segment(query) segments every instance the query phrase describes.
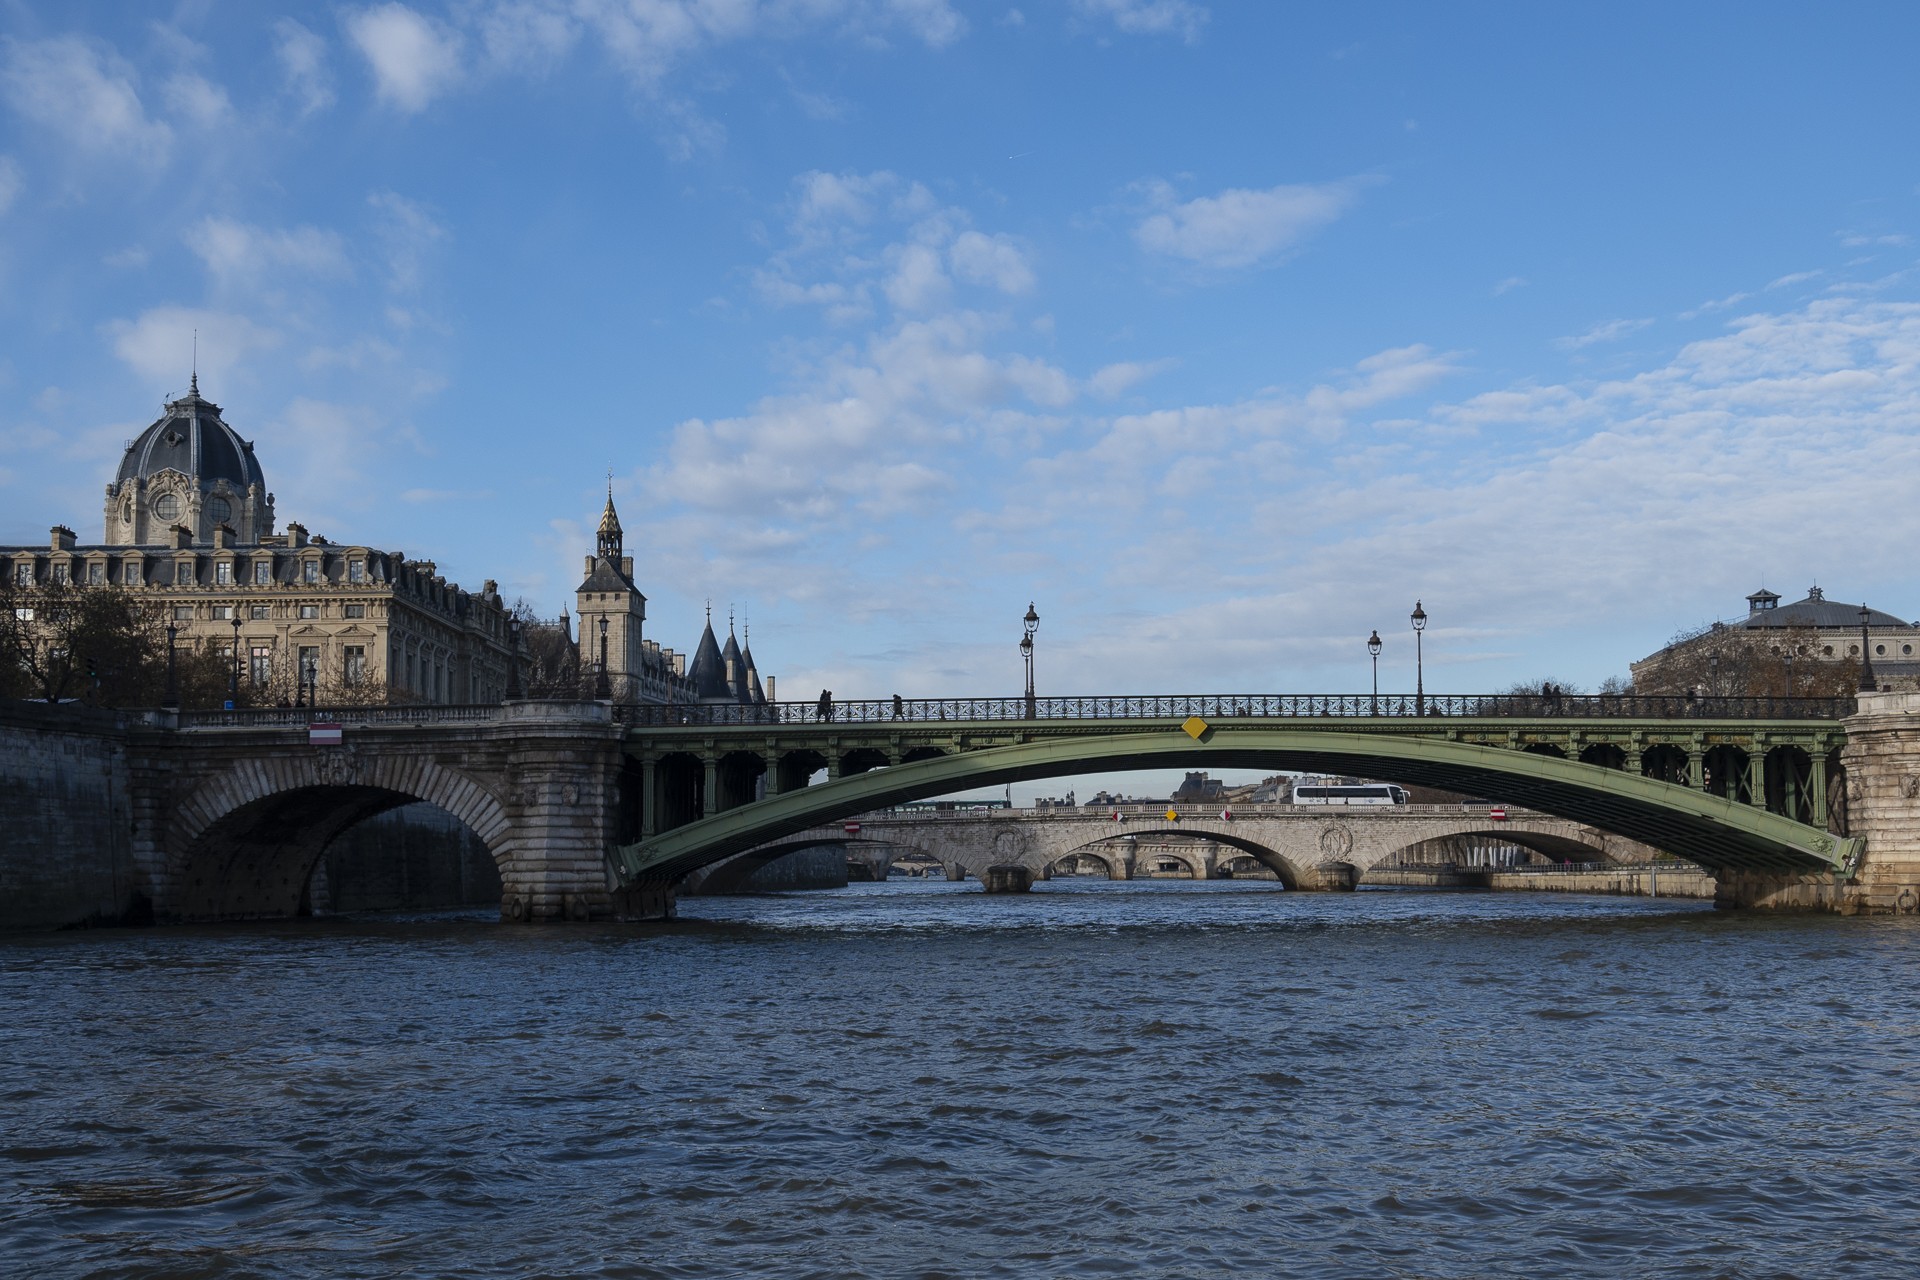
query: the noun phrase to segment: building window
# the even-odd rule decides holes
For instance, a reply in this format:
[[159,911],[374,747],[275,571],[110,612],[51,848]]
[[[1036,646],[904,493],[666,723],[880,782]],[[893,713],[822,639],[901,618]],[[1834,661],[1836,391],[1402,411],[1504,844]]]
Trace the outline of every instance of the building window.
[[349,562],[348,569],[348,581],[352,583],[361,583],[366,580],[365,567],[365,561],[354,560]]
[[88,582],[93,585],[102,585],[106,580],[106,566],[102,563],[89,563],[87,578]]
[[32,586],[34,578],[32,562],[16,563],[14,570],[14,581],[17,586]]
[[254,562],[253,577],[254,583],[258,585],[270,585],[272,581],[272,565],[270,559],[261,559]]
[[66,585],[69,581],[69,570],[67,564],[61,563],[53,566],[52,574],[54,583],[58,585]]
[[30,607],[22,607],[15,608],[15,616],[18,621],[27,622],[32,622],[35,616],[34,609]]
[[344,616],[348,618],[364,618],[366,614],[366,608],[364,604],[346,604],[344,608]]
[[1875,646],[1875,651],[1877,655],[1885,656],[1886,648],[1884,644],[1880,644]]
[[271,606],[262,604],[255,604],[250,607],[250,619],[255,620],[267,620],[271,618]]
[[189,563],[177,563],[175,567],[174,581],[176,585],[194,585],[194,566]]
[[172,616],[175,621],[191,621],[194,614],[193,606],[187,605],[178,605],[173,607]]
[[215,605],[212,609],[212,616],[215,620],[230,621],[233,616],[233,607],[229,605]]
[[227,586],[232,585],[234,579],[232,562],[217,562],[215,568],[215,579],[216,585]]
[[297,667],[297,673],[303,678],[307,678],[311,674],[317,673],[319,669],[319,648],[315,646],[300,646],[298,650]]
[[316,619],[320,616],[319,606],[310,604],[299,605],[298,614],[299,618],[305,620]]
[[345,684],[349,686],[358,686],[364,678],[366,665],[366,651],[364,646],[346,646],[344,650],[344,658],[343,675]]
[[153,507],[155,514],[163,520],[174,520],[180,515],[180,506],[178,498],[170,493],[160,495],[155,501]]
[[250,651],[249,672],[252,683],[257,686],[263,686],[270,683],[272,676],[272,648],[268,646],[254,645]]
[[320,563],[316,560],[307,560],[303,566],[303,580],[307,583],[317,583],[320,579]]

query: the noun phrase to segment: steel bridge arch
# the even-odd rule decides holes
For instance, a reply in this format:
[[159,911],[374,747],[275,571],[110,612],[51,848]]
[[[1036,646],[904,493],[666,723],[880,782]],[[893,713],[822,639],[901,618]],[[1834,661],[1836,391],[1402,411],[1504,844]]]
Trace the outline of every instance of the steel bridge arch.
[[1765,810],[1627,772],[1552,756],[1441,739],[1260,725],[1203,731],[1195,738],[1180,729],[1075,735],[968,751],[843,777],[727,810],[615,850],[615,869],[626,883],[670,883],[704,865],[819,824],[911,801],[986,786],[1122,768],[1215,767],[1347,773],[1471,794],[1486,794],[1643,842],[1716,871],[1844,872],[1856,863],[1864,842],[1834,835]]

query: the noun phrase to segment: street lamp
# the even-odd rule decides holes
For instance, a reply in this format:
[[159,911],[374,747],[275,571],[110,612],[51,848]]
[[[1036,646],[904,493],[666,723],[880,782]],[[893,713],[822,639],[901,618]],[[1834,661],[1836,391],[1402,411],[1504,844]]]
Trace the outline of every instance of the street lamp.
[[1710,653],[1707,660],[1709,677],[1705,693],[1709,697],[1717,697],[1720,691],[1717,676],[1719,657],[1718,653]]
[[1786,696],[1790,699],[1795,696],[1795,688],[1793,676],[1794,652],[1788,651],[1784,657],[1786,676]]
[[233,611],[230,619],[232,630],[232,642],[229,699],[229,709],[237,705],[240,662],[240,630],[241,624],[238,606],[232,606]]
[[522,697],[520,674],[521,621],[516,617],[509,620],[510,653],[508,677],[505,698],[509,700],[516,700]]
[[1023,658],[1025,670],[1025,717],[1030,720],[1037,718],[1034,664],[1034,637],[1040,619],[1031,601],[1023,621],[1024,631],[1019,646]]
[[1859,691],[1864,692],[1873,691],[1877,684],[1871,661],[1869,650],[1869,629],[1870,611],[1864,603],[1859,610],[1861,621],[1861,665],[1859,677]]
[[608,670],[608,642],[609,620],[603,615],[598,621],[600,653],[596,683],[596,697],[600,699],[611,699],[612,695]]
[[1416,605],[1410,617],[1411,625],[1416,637],[1416,715],[1424,715],[1424,696],[1422,634],[1427,624],[1428,616],[1424,610],[1420,601],[1416,599]]
[[308,707],[317,707],[317,660],[313,657],[309,656],[306,661],[302,677],[302,681],[306,689]]
[[1372,664],[1372,698],[1370,714],[1377,716],[1378,712],[1378,660],[1383,648],[1383,643],[1376,629],[1371,633],[1366,645]]
[[165,699],[163,705],[167,709],[177,711],[179,706],[176,663],[177,659],[176,645],[178,629],[176,621],[170,620],[166,629],[169,643],[168,648],[167,679]]

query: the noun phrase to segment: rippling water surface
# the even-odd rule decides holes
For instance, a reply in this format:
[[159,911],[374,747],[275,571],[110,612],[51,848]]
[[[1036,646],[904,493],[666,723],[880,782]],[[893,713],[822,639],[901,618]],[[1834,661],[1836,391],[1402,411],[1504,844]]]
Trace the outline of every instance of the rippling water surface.
[[691,901],[674,926],[510,928],[473,916],[71,934],[0,941],[0,1271],[8,1275],[841,1277],[1266,1276],[1910,1276],[1920,1269],[1920,930],[1902,921],[1746,917],[1676,902],[1554,896],[1420,893],[1288,894],[1266,884],[1053,882],[1022,898],[987,898],[973,885],[901,881],[827,893]]

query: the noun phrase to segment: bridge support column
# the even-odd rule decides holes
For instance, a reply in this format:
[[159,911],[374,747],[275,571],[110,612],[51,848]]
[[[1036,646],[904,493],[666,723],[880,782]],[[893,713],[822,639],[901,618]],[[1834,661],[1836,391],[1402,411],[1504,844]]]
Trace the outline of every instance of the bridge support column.
[[1821,749],[1810,753],[1809,796],[1813,825],[1822,829],[1827,828],[1830,820],[1826,750]]
[[1352,864],[1343,862],[1325,862],[1314,867],[1310,876],[1301,878],[1299,888],[1303,890],[1340,892],[1355,891],[1359,877],[1358,869]]
[[[1920,915],[1920,693],[1860,693],[1857,713],[1843,722],[1848,736],[1842,755],[1848,791],[1848,834],[1866,839],[1866,851],[1840,906],[1843,911]],[[1815,776],[1820,776],[1822,762],[1816,759]]]
[[566,705],[551,709],[525,703],[506,728],[511,741],[501,774],[510,781],[506,812],[510,825],[502,867],[502,920],[523,923],[604,920],[616,915],[608,854],[618,827],[618,782],[623,764],[617,728]]
[[718,793],[718,757],[710,752],[702,755],[703,773],[702,808],[704,817],[710,817],[719,812]]
[[967,877],[964,867],[959,862],[948,862],[943,864],[946,879],[950,882],[961,882]]
[[1134,878],[1135,861],[1131,858],[1115,856],[1109,864],[1109,871],[1110,879],[1124,881],[1129,881]]

